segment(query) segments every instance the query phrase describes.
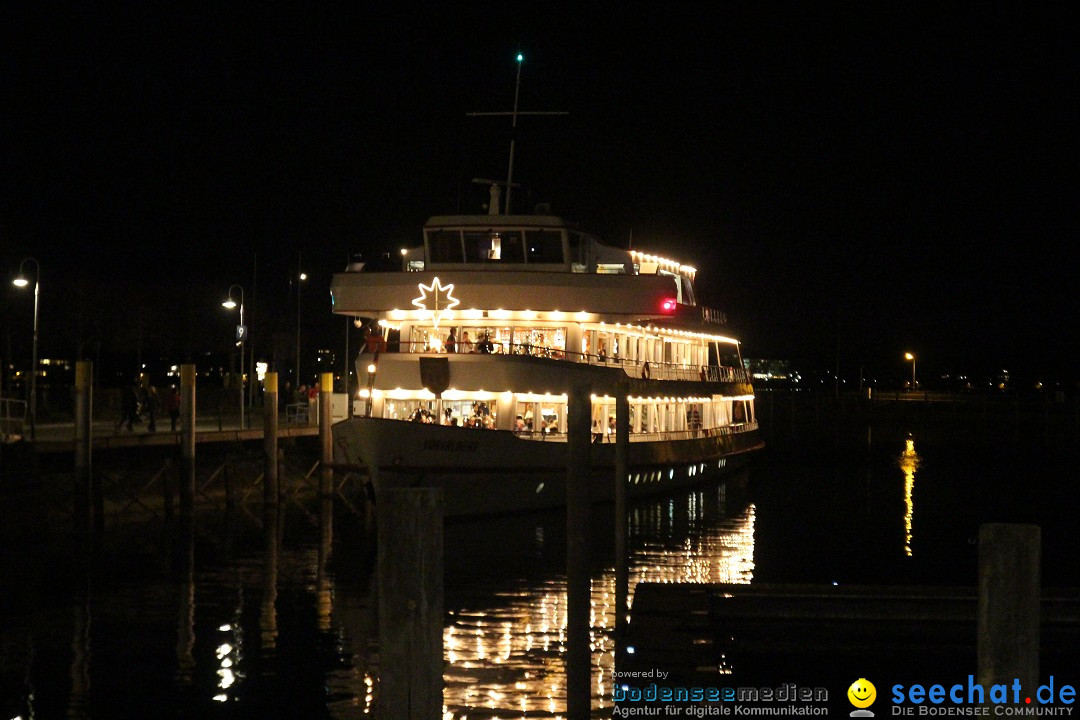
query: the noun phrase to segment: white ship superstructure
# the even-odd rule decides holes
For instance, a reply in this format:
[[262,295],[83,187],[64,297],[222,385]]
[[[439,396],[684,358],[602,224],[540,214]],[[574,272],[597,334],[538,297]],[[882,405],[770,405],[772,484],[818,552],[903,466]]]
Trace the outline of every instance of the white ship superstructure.
[[378,270],[358,264],[335,276],[332,289],[335,312],[363,318],[373,330],[357,363],[360,388],[355,417],[335,427],[340,461],[368,466],[377,488],[390,482],[433,482],[447,489],[448,513],[463,514],[559,504],[564,497],[567,394],[573,384],[587,384],[592,393],[593,465],[611,467],[616,393],[627,392],[630,408],[630,483],[636,493],[675,483],[676,468],[688,481],[704,471],[734,467],[759,445],[752,388],[724,313],[698,305],[694,293],[695,268],[650,254],[607,246],[559,219],[548,215],[468,215],[432,217],[424,227],[424,245],[401,250],[400,267]]

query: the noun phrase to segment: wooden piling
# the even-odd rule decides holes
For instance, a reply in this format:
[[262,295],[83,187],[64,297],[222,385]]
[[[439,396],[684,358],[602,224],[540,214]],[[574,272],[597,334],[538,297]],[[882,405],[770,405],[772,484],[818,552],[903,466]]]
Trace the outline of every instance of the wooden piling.
[[76,526],[88,529],[92,503],[92,379],[93,371],[91,361],[77,361],[75,383],[75,413],[74,432],[76,504],[75,502]]
[[181,381],[181,448],[179,489],[181,514],[191,514],[194,508],[195,482],[196,390],[196,368],[194,364],[185,364],[180,367]]
[[333,595],[331,578],[329,568],[333,544],[333,507],[334,499],[332,495],[320,497],[319,504],[319,518],[320,538],[317,561],[316,578],[316,608],[317,622],[320,632],[330,632],[332,628],[333,610]]
[[269,372],[265,374],[264,387],[264,476],[263,497],[265,505],[275,505],[278,501],[279,495],[278,472],[278,444],[277,440],[278,424],[278,372]]
[[177,590],[177,629],[176,660],[177,664],[176,681],[180,687],[189,687],[193,684],[196,667],[196,662],[194,652],[196,640],[195,626],[196,620],[194,541],[194,516],[190,513],[181,512],[179,523],[179,534],[178,541],[180,545]]
[[231,517],[235,510],[236,503],[235,490],[235,472],[232,472],[232,461],[230,456],[227,456],[224,463],[223,472],[223,478],[225,497],[225,509],[227,517]]
[[979,529],[979,574],[977,654],[979,682],[985,687],[1019,679],[1023,688],[1036,688],[1039,680],[1041,549],[1041,532],[1039,526],[1014,524],[984,524]]
[[319,516],[320,540],[316,580],[317,614],[321,630],[329,631],[332,605],[330,587],[327,572],[332,544],[333,528],[333,448],[331,427],[332,409],[333,374],[325,372],[321,375],[319,409],[320,462],[319,493],[320,512]]
[[332,493],[333,483],[333,450],[331,426],[332,418],[332,411],[333,373],[321,373],[319,405],[320,468],[319,491],[320,497],[327,497]]
[[85,570],[77,576],[71,604],[72,614],[71,658],[69,670],[70,688],[66,710],[64,718],[87,718],[91,716],[91,604],[93,599],[91,589],[91,569],[89,551],[85,549],[83,559]]
[[165,466],[161,476],[162,480],[163,524],[167,535],[174,519],[174,498],[175,494],[174,473],[171,458],[167,457],[165,460]]
[[264,545],[263,568],[259,621],[261,648],[265,651],[275,649],[279,630],[276,608],[277,588],[281,539],[279,534],[281,522],[280,507],[275,503],[263,503],[263,537]]
[[443,494],[438,487],[383,489],[378,502],[378,579],[380,658],[379,716],[385,720],[426,720],[442,716],[443,690]]
[[625,635],[628,614],[629,564],[627,537],[627,506],[629,459],[629,388],[624,382],[617,386],[615,402],[616,428],[615,467],[615,597],[616,619],[615,625],[617,650],[621,650]]
[[588,385],[574,384],[568,396],[567,499],[567,616],[566,659],[567,717],[571,720],[588,720],[591,711],[590,654],[589,642],[590,588],[588,537],[590,506],[591,393]]

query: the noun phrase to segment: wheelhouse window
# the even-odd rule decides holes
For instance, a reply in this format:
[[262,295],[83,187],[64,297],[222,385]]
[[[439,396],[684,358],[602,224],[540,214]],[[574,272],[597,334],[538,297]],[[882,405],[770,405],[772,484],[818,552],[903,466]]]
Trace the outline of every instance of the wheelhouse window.
[[572,266],[572,272],[581,273],[587,272],[588,268],[587,247],[587,239],[580,233],[573,232],[569,234],[569,242],[570,258]]
[[463,237],[466,261],[470,263],[485,263],[496,259],[500,249],[497,239],[492,233],[484,232],[464,232]]
[[463,239],[466,261],[470,263],[524,263],[525,259],[522,235],[521,231],[487,231],[467,231],[463,233]]
[[502,232],[495,234],[493,241],[500,247],[499,256],[494,259],[507,263],[525,263],[524,245],[521,231],[513,231],[511,232]]
[[432,262],[437,263],[460,263],[464,261],[462,247],[461,236],[460,232],[452,230],[433,230],[428,232],[428,244]]
[[525,240],[529,264],[564,264],[562,237],[562,232],[546,230],[531,230],[525,232]]

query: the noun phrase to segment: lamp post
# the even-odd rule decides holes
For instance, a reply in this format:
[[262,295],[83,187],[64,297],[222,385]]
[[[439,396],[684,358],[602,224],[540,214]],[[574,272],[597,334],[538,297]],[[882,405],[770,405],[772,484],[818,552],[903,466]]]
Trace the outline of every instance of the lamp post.
[[912,365],[912,375],[911,388],[913,392],[916,390],[916,358],[912,353],[908,352],[905,355],[905,359],[911,361]]
[[229,287],[227,300],[223,302],[222,306],[230,310],[236,308],[237,304],[232,295],[234,289],[238,289],[240,294],[239,313],[240,324],[237,333],[237,338],[240,349],[240,360],[239,364],[240,372],[239,398],[240,426],[241,431],[245,427],[244,390],[244,379],[245,344],[247,329],[244,323],[244,288],[236,283]]
[[25,273],[25,267],[28,262],[33,262],[35,271],[34,288],[33,338],[32,345],[32,360],[30,376],[30,392],[29,405],[31,440],[36,440],[36,378],[38,367],[38,330],[39,326],[38,319],[40,280],[40,265],[34,257],[23,258],[20,264],[19,273],[13,281],[14,286],[25,287],[30,284]]
[[307,279],[307,274],[302,271],[301,266],[301,252],[298,250],[297,275],[297,308],[296,319],[297,323],[296,328],[296,366],[295,387],[299,388],[300,384],[301,354],[301,283]]

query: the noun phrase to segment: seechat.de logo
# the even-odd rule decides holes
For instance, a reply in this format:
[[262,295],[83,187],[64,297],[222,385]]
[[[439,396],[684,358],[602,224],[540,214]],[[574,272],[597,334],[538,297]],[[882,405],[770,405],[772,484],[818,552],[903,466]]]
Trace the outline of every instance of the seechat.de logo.
[[864,678],[860,678],[850,685],[847,691],[847,696],[850,703],[857,709],[850,713],[850,717],[874,717],[874,713],[867,709],[873,704],[876,699],[876,688],[871,682]]

